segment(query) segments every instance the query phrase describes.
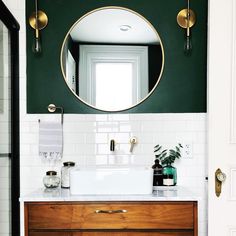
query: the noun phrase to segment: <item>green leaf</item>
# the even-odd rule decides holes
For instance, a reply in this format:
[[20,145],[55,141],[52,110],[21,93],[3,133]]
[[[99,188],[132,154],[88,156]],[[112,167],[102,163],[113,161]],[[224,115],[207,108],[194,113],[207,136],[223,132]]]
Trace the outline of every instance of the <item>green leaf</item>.
[[166,152],[161,155],[163,159],[165,156],[166,158],[167,153]]
[[182,143],[178,143],[179,147],[182,148],[184,147],[180,144]]
[[162,153],[166,153],[167,151],[167,149],[166,149],[161,152]]
[[178,158],[182,156],[181,155],[178,151],[176,154],[176,158],[177,156]]
[[154,151],[155,152],[159,152],[157,151],[161,150],[162,146],[157,145],[153,148],[155,148]]
[[159,155],[155,155],[157,159],[160,158],[161,154],[157,154]]

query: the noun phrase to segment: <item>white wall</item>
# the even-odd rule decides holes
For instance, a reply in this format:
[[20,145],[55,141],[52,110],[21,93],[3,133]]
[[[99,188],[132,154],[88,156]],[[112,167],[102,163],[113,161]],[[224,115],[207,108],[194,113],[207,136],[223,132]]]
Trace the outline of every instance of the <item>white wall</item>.
[[[54,120],[59,120],[61,116],[52,114],[41,115],[37,114],[33,115],[26,114],[26,78],[25,27],[24,18],[25,12],[25,5],[24,0],[4,0],[18,20],[21,26],[20,37],[20,92],[21,126],[21,162],[20,166],[21,176],[21,194],[23,195],[43,186],[42,179],[48,169],[54,169],[59,172],[63,161],[72,160],[81,166],[103,166],[107,167],[115,165],[122,166],[152,166],[154,157],[153,148],[158,143],[162,145],[171,147],[179,142],[192,144],[192,159],[183,158],[176,163],[178,174],[178,185],[186,186],[202,195],[203,201],[200,202],[199,221],[199,236],[206,236],[205,180],[206,152],[206,114],[137,114],[127,115],[123,114],[107,115],[65,115],[64,124],[64,156],[61,162],[53,163],[49,163],[38,156],[38,118],[45,121]],[[129,154],[129,138],[134,135],[138,137],[138,144],[135,146],[133,154]],[[109,139],[115,139],[117,146],[116,154],[111,154],[109,150]]]

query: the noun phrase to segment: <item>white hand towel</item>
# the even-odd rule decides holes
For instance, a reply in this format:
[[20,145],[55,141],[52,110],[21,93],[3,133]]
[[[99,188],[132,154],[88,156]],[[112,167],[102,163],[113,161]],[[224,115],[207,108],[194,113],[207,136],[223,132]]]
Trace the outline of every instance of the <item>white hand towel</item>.
[[39,124],[39,155],[44,157],[49,160],[59,160],[62,158],[63,148],[63,133],[62,124],[58,122],[46,122],[40,121]]

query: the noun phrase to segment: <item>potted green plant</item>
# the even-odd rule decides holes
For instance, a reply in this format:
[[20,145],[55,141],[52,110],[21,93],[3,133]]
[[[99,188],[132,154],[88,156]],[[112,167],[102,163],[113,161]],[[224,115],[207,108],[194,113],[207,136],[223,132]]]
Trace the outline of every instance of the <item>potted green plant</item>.
[[[174,149],[165,149],[163,150],[162,146],[158,144],[154,147],[155,159],[159,160],[159,161],[163,166],[163,185],[172,185],[176,185],[177,183],[177,172],[176,168],[172,166],[176,159],[179,159],[181,156],[181,148],[183,148],[183,147],[179,142],[178,145],[176,145]],[[165,178],[170,179],[172,176],[173,182],[167,181],[166,180],[166,184],[165,183]]]

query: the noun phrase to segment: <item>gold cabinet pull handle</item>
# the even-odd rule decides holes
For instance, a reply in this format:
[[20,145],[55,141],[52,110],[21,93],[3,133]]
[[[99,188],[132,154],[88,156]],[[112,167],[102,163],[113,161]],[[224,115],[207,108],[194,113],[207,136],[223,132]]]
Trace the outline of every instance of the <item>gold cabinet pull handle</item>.
[[109,214],[122,213],[126,213],[129,211],[125,210],[121,209],[123,210],[95,210],[95,213],[100,214],[98,213]]

